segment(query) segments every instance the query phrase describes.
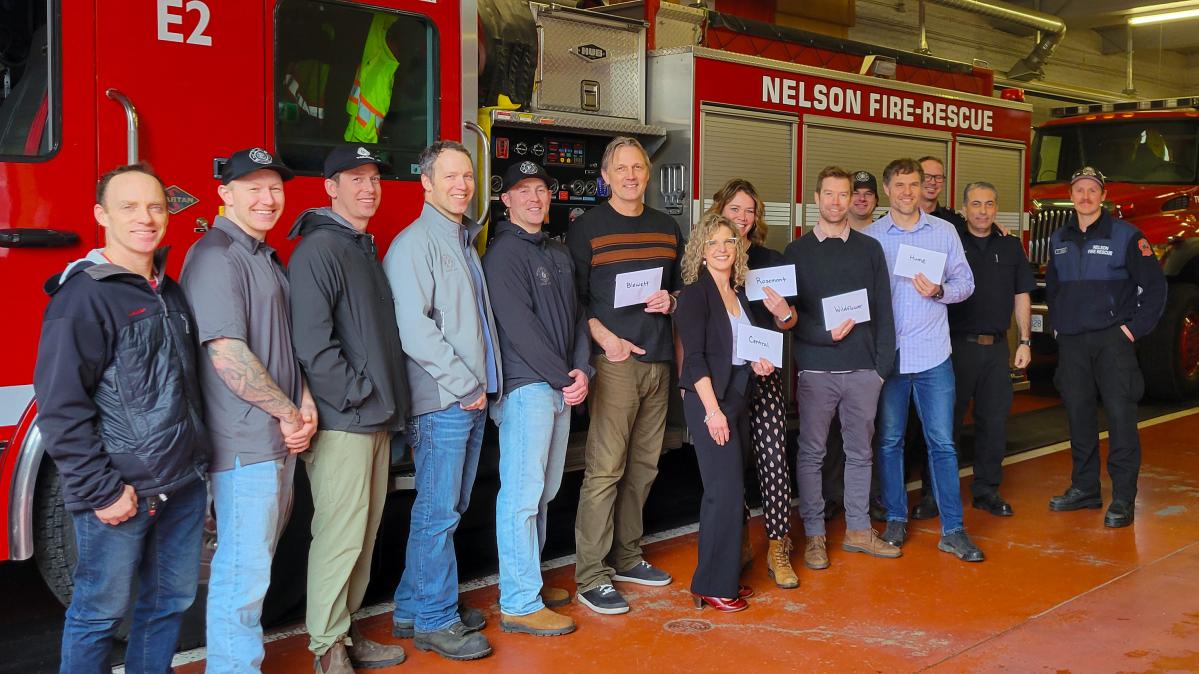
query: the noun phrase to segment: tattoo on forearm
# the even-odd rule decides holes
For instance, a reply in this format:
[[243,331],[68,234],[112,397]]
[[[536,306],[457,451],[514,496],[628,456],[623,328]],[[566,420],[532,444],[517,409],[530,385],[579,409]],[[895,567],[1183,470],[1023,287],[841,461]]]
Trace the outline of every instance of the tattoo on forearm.
[[281,390],[259,360],[244,342],[236,339],[223,338],[214,340],[207,344],[207,352],[219,376],[232,391],[244,400],[258,407],[274,417],[296,418],[299,412],[296,406]]

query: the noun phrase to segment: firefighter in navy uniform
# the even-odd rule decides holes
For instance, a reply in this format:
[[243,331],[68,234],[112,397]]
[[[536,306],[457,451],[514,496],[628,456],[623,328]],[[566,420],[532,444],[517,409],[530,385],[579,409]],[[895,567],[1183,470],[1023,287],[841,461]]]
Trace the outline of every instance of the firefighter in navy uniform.
[[1049,499],[1050,510],[1063,511],[1101,507],[1096,392],[1101,397],[1109,422],[1108,472],[1112,483],[1112,499],[1103,523],[1108,527],[1123,527],[1132,524],[1141,456],[1136,411],[1144,387],[1133,342],[1150,334],[1163,312],[1167,289],[1164,275],[1145,236],[1129,223],[1111,215],[1102,205],[1106,195],[1104,175],[1090,166],[1073,173],[1070,192],[1076,214],[1051,236],[1051,254],[1045,277],[1049,318],[1059,344],[1059,361],[1054,381],[1064,401],[1068,416],[1073,464],[1071,484],[1066,493]]

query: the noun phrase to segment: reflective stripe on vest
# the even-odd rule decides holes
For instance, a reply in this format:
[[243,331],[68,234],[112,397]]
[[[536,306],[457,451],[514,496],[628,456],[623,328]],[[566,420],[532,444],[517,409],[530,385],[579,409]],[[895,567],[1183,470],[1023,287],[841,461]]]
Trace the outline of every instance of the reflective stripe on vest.
[[373,18],[364,47],[362,61],[358,68],[353,87],[347,100],[346,111],[350,117],[344,136],[345,140],[350,142],[377,143],[379,130],[390,106],[395,73],[399,63],[387,45],[387,31],[398,19],[396,15],[378,14]]
[[292,95],[300,109],[310,116],[317,119],[324,119],[324,108],[310,103],[306,100],[300,91],[300,83],[289,73],[285,74],[284,82],[287,89]]

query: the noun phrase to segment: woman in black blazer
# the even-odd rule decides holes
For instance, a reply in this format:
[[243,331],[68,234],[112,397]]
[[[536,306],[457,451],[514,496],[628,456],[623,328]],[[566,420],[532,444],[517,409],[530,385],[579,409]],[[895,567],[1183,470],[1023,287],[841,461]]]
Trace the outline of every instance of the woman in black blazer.
[[696,452],[704,488],[700,515],[698,564],[690,586],[698,607],[708,605],[722,611],[740,611],[748,607],[745,599],[752,591],[739,585],[743,498],[743,447],[749,441],[747,395],[752,373],[767,377],[774,367],[764,359],[752,364],[734,357],[734,326],[754,323],[742,290],[747,268],[746,241],[737,235],[734,226],[720,214],[707,214],[692,231],[685,250],[682,265],[683,281],[688,284],[680,293],[674,319],[682,348],[680,383],[686,421]]

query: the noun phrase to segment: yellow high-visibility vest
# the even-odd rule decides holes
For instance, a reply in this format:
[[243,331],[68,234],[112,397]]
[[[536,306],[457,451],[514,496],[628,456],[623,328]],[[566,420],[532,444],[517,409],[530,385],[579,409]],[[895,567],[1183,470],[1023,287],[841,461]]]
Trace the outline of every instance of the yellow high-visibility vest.
[[390,107],[394,78],[399,62],[387,45],[386,36],[388,29],[399,19],[396,15],[379,13],[373,17],[364,48],[362,60],[358,68],[353,86],[347,101],[346,110],[350,117],[344,136],[347,142],[377,143],[380,126]]

